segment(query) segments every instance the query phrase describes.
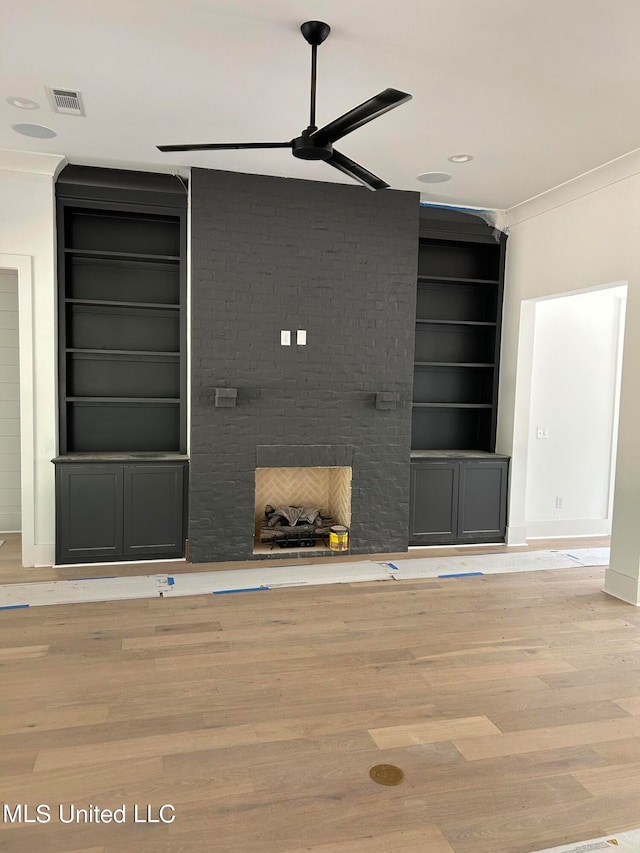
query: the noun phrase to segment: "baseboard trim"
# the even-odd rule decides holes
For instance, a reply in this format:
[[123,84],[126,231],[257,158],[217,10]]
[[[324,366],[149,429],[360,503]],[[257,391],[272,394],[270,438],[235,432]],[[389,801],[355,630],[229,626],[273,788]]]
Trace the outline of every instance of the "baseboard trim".
[[632,578],[619,572],[611,568],[607,568],[605,575],[605,582],[604,591],[610,595],[636,607],[640,606],[640,580],[637,578]]
[[528,522],[526,526],[526,539],[538,539],[601,536],[607,536],[611,534],[611,520],[606,518],[597,518],[595,519],[552,519]]

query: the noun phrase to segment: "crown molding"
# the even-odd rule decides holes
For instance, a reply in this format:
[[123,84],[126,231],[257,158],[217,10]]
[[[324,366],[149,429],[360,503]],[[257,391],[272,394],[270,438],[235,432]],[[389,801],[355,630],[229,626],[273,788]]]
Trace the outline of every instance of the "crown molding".
[[570,203],[607,187],[640,174],[640,149],[636,149],[559,185],[508,209],[503,215],[500,224],[508,228],[554,209]]
[[43,175],[55,177],[67,161],[64,155],[51,154],[39,152],[33,152],[5,149],[0,149],[0,170]]

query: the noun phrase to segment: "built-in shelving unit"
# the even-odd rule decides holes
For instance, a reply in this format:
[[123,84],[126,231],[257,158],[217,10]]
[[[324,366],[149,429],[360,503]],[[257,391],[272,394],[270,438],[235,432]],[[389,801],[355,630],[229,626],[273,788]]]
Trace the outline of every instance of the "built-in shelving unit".
[[495,239],[482,220],[474,220],[466,230],[459,213],[423,208],[421,214],[417,291],[412,446],[415,450],[434,449],[472,449],[491,451],[495,446],[495,414],[497,399],[497,372],[504,258],[504,241]]
[[495,454],[498,378],[505,251],[506,237],[496,234],[478,217],[451,210],[422,207],[420,221],[413,398],[410,545],[500,541],[505,531],[508,458]]
[[181,557],[185,552],[188,463],[186,456],[186,187],[174,176],[67,165],[57,180],[59,365],[59,455],[53,460],[56,467],[56,562],[63,563]]
[[[66,167],[58,183],[59,287],[60,357],[60,452],[159,451],[184,453],[186,446],[186,373],[185,277],[184,273],[186,198],[184,189],[177,179],[169,176],[115,173],[111,170],[88,170],[84,167]],[[100,171],[105,175],[105,184],[100,186]]]

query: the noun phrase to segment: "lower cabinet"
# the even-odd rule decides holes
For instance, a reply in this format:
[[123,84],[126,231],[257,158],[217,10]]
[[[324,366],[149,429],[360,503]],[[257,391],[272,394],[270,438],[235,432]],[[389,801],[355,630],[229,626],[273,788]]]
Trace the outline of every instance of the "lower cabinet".
[[186,526],[185,522],[187,462],[140,464],[106,463],[73,463],[56,463],[56,560],[58,564],[160,558],[184,557]]
[[419,545],[478,543],[504,541],[506,530],[507,487],[509,458],[505,457],[493,458],[437,459],[411,460],[409,545]]

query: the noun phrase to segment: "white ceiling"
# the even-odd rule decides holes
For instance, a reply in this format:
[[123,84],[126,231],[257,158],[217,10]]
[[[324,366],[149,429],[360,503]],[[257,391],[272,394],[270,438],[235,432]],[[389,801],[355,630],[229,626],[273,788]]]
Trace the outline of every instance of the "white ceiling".
[[[324,163],[298,161],[286,150],[162,154],[154,148],[160,143],[290,140],[308,124],[310,49],[299,33],[299,24],[308,19],[325,20],[333,29],[328,41],[319,48],[318,123],[322,125],[389,86],[413,93],[413,100],[345,137],[336,147],[399,189],[420,190],[425,201],[497,209],[508,208],[640,146],[640,2],[633,0],[285,0],[0,0],[3,24],[0,47],[0,148],[64,154],[71,162],[172,172],[190,166],[342,182],[350,180]],[[78,89],[83,95],[87,117],[56,115],[49,108],[44,86]],[[58,132],[54,140],[31,139],[14,133],[10,125],[21,122],[44,124]],[[415,177],[426,171],[447,171],[454,179],[444,184],[422,185]],[[19,110],[5,102],[7,96],[27,97],[41,104],[36,111]],[[474,154],[471,164],[449,164],[446,157],[462,152]]]

